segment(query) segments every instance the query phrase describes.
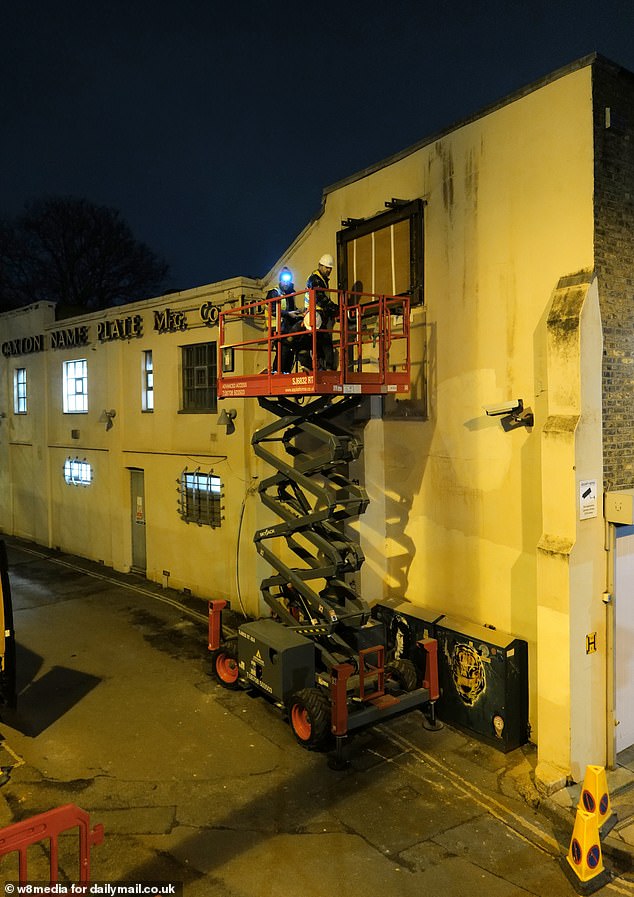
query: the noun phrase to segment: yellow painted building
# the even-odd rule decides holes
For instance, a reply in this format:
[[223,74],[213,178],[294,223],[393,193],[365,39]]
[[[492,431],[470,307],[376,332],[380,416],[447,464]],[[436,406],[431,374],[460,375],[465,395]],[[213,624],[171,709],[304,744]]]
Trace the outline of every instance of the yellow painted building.
[[[625,268],[634,244],[633,77],[596,56],[586,58],[461,123],[325,190],[322,208],[262,280],[242,278],[63,321],[46,301],[0,316],[3,369],[0,390],[0,529],[5,532],[102,562],[202,597],[226,597],[252,615],[260,612],[259,581],[269,572],[253,548],[252,533],[267,520],[256,491],[264,472],[251,451],[251,433],[267,418],[254,399],[215,401],[217,310],[261,299],[287,264],[300,287],[325,251],[338,259],[330,285],[369,293],[411,294],[413,392],[404,400],[372,398],[363,430],[364,451],[355,473],[368,489],[371,506],[355,527],[366,558],[360,581],[368,602],[397,597],[514,634],[529,645],[530,724],[539,751],[538,780],[547,790],[581,777],[586,764],[614,763],[615,723],[625,692],[618,692],[620,628],[613,612],[617,528],[603,517],[603,493],[634,486],[634,416],[629,409],[634,288]],[[491,410],[519,402],[534,415],[534,424],[506,431]],[[218,424],[218,413],[230,404],[237,412],[233,434]],[[198,519],[191,503],[195,490],[206,505]],[[620,580],[628,590],[627,551]]]

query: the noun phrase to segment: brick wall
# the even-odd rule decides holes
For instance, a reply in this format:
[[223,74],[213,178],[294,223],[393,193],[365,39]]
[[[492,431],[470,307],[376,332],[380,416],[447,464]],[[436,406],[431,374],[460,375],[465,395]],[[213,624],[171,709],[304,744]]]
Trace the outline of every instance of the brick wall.
[[595,269],[597,274],[604,336],[603,371],[603,426],[604,484],[606,489],[634,488],[634,75],[600,57],[593,64],[593,97],[595,153]]

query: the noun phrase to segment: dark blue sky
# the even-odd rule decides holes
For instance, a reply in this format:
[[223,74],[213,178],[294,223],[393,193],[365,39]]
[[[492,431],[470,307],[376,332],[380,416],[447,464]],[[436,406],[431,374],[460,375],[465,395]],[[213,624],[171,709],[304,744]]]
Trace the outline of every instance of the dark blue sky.
[[323,188],[471,114],[523,86],[595,50],[634,71],[634,0],[338,0],[318,3],[239,0],[222,8],[217,0],[90,0],[18,0],[0,11],[0,218],[18,214],[26,201],[48,195],[74,195],[119,208],[137,236],[166,258],[172,269],[170,286],[183,289],[237,275],[263,276],[319,208]]

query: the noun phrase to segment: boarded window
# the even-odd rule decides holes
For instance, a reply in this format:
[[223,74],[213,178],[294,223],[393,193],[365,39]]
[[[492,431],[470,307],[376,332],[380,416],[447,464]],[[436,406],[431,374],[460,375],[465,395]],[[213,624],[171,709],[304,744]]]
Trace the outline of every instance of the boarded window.
[[412,304],[419,304],[423,297],[423,202],[419,200],[399,205],[371,218],[353,223],[338,233],[339,259],[339,275],[341,287],[354,292],[393,295],[410,295]]
[[[409,295],[412,310],[410,326],[411,386],[409,396],[383,396],[383,416],[388,417],[425,419],[427,415],[427,331],[425,322],[424,293],[424,233],[423,224],[424,202],[419,199],[411,201],[391,200],[387,210],[367,219],[349,219],[349,223],[337,234],[338,254],[338,278],[340,288],[354,293],[398,296]],[[364,302],[361,294],[359,301]]]

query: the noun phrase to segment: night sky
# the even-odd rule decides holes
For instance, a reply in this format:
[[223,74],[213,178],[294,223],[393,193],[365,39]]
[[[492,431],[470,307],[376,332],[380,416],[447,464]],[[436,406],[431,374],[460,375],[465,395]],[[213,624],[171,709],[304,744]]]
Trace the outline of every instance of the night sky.
[[264,276],[321,206],[322,189],[472,114],[521,87],[595,50],[634,72],[634,0],[344,0],[318,3],[237,0],[222,7],[217,0],[14,0],[0,11],[0,110],[3,118],[0,145],[0,218],[18,215],[26,201],[50,195],[76,196],[119,209],[137,237],[165,258],[171,267],[170,288],[183,289],[238,275]]

